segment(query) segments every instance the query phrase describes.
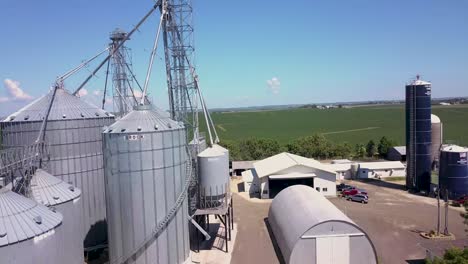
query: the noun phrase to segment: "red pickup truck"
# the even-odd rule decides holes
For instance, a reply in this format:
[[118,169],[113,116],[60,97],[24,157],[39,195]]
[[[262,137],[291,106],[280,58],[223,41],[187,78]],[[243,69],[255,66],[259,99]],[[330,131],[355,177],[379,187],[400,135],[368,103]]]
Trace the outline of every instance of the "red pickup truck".
[[352,196],[358,194],[362,194],[368,196],[367,191],[360,189],[350,189],[346,190],[342,192],[342,196]]
[[468,195],[464,195],[466,196],[463,196],[455,200],[453,200],[453,205],[457,206],[461,206],[464,205],[465,202],[468,202]]

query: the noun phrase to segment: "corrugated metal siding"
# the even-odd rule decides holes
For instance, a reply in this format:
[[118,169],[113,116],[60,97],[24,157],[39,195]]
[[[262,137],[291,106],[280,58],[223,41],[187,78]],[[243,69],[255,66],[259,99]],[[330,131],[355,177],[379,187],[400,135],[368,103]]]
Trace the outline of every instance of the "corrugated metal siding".
[[[102,150],[102,127],[114,124],[114,117],[102,110],[86,103],[62,89],[58,89],[48,121],[45,140],[49,144],[50,160],[47,165],[46,171],[66,182],[78,187],[82,190],[82,215],[85,232],[85,247],[94,246],[106,242],[107,238],[105,196]],[[1,123],[3,144],[4,148],[28,145],[36,140],[41,126],[41,122],[46,110],[49,100],[47,96],[33,102],[19,111],[9,116]],[[16,116],[11,122],[11,116]],[[27,115],[29,120],[24,120]]]
[[75,264],[84,264],[83,249],[84,230],[81,213],[81,190],[70,185],[42,170],[38,169],[35,173],[31,181],[31,188],[34,199],[39,203],[48,206],[52,206],[63,215],[63,220],[62,227],[63,231],[59,235],[62,242],[56,250],[61,250],[64,254],[64,263]]
[[[177,123],[172,123],[172,128],[163,125],[173,121],[155,112],[150,113],[150,109],[131,112],[106,130],[103,134],[104,138],[106,189],[109,231],[109,243],[110,263],[116,263],[123,260],[146,239],[174,205],[176,199],[181,193],[186,175],[187,158],[185,129]],[[175,216],[164,230],[147,245],[140,254],[131,259],[128,263],[182,263],[188,258],[189,250],[188,223],[187,219],[188,209],[186,200]],[[157,130],[153,127],[157,119],[160,125]],[[136,131],[136,127],[142,127],[141,131]],[[141,118],[150,115],[149,119]],[[128,119],[133,116],[138,118]]]

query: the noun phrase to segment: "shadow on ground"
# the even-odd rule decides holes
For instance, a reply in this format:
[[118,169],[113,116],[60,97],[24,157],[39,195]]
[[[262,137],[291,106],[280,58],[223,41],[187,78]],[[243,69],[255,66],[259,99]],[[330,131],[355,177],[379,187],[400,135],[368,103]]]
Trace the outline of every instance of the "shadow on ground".
[[284,264],[287,262],[285,262],[280,249],[275,238],[270,225],[268,221],[268,218],[264,218],[264,222],[268,231],[268,233],[272,242],[274,249],[276,255],[278,259],[280,264]]

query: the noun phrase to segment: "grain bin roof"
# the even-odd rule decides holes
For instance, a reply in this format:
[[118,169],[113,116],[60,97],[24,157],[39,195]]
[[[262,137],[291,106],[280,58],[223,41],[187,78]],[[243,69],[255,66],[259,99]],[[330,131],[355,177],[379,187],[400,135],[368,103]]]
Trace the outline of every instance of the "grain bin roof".
[[67,183],[56,177],[41,169],[38,169],[33,176],[31,182],[31,188],[34,200],[46,206],[51,206],[64,203],[73,200],[81,196],[81,190]]
[[447,146],[443,146],[442,151],[447,152],[468,152],[468,148],[463,147],[455,145],[445,145]]
[[[55,98],[49,115],[48,120],[68,120],[72,119],[95,118],[113,116],[113,115],[97,107],[87,103],[62,88],[58,88],[56,92]],[[41,97],[27,105],[21,109],[5,118],[2,122],[13,122],[36,121],[42,121],[45,116],[53,91],[51,91],[46,95]]]
[[32,238],[45,233],[53,229],[61,224],[63,217],[60,213],[51,211],[50,209],[32,200],[11,191],[3,187],[0,191],[0,247],[19,242]]
[[397,151],[400,155],[406,155],[406,146],[396,146],[392,148]]
[[[322,195],[309,186],[301,185],[294,185],[281,191],[274,199],[271,204],[268,216],[268,221],[280,249],[287,263],[296,244],[306,232],[319,225],[331,222],[339,222],[350,226],[349,231],[358,231],[365,234],[355,223],[338,209]],[[333,235],[333,229],[331,230],[322,230],[324,235]]]
[[437,115],[431,114],[431,123],[441,123],[441,121],[439,117]]
[[224,156],[224,153],[221,151],[212,147],[209,147],[207,148],[198,154],[198,157],[215,157]]
[[157,108],[150,105],[144,105],[140,106],[136,106],[134,110],[130,112],[110,126],[103,133],[110,133],[114,134],[121,133],[131,133],[161,131],[167,130],[182,129],[184,128],[184,125],[171,119],[169,113]]

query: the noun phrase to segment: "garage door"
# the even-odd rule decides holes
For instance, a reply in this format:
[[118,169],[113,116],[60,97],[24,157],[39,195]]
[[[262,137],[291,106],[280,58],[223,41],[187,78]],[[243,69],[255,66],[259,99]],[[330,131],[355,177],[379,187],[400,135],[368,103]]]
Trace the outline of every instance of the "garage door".
[[312,187],[314,187],[314,183],[313,178],[303,178],[299,179],[269,179],[269,198],[273,198],[282,190],[290,186],[295,185],[301,184],[302,185],[306,185]]
[[347,236],[331,236],[326,237],[316,237],[316,258],[317,264],[350,264],[350,254],[349,250],[350,246],[349,237]]

